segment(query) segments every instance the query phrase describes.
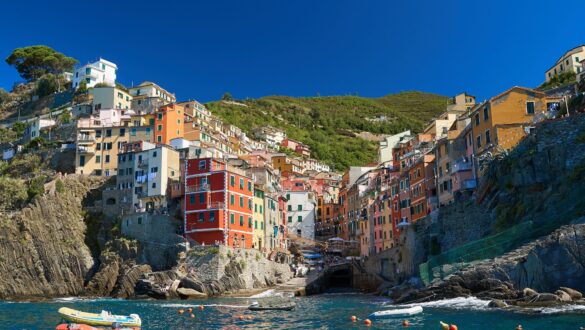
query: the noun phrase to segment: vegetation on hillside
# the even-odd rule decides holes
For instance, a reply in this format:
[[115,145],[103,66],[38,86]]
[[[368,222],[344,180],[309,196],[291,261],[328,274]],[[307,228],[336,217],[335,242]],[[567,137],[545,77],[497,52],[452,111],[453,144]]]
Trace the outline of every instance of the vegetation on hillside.
[[543,83],[538,89],[543,90],[548,90],[556,88],[564,87],[576,83],[576,73],[573,71],[567,71],[557,75],[553,77],[547,82]]
[[250,135],[254,129],[270,125],[284,130],[290,138],[302,141],[310,147],[313,157],[334,166],[336,170],[343,170],[351,166],[363,165],[375,161],[377,143],[357,137],[356,134],[363,131],[379,134],[394,134],[408,129],[418,132],[431,119],[444,111],[447,103],[447,98],[439,95],[417,92],[404,92],[379,98],[366,98],[355,96],[309,97],[296,98],[283,96],[272,96],[241,101],[245,106],[220,101],[208,103],[206,106],[216,115],[228,123],[238,126]]

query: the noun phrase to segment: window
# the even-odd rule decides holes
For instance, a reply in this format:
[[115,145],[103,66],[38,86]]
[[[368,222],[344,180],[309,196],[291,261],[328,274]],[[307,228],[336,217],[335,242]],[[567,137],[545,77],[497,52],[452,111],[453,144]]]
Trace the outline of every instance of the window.
[[152,167],[150,171],[150,173],[157,173],[158,171],[158,167]]
[[288,223],[292,223],[292,216],[288,216]]
[[258,212],[257,207],[259,205],[255,204],[254,207],[254,212],[257,213]]
[[99,150],[97,151],[101,150],[101,145],[102,147],[101,143],[97,143],[96,146],[96,150]]
[[230,186],[234,187],[235,185],[235,176],[231,175],[233,176],[230,176]]
[[252,182],[250,181],[248,181],[248,190],[251,191],[252,191]]
[[244,199],[241,195],[239,198],[239,203],[240,207],[244,207]]
[[481,143],[481,135],[478,135],[477,138],[477,148],[480,148],[482,146]]
[[201,160],[200,162],[199,160],[199,169],[202,170],[206,168],[206,162],[205,160]]
[[479,126],[480,122],[480,118],[479,114],[476,114],[475,117],[475,122],[476,126]]
[[159,124],[157,128],[159,130],[157,131],[162,131],[162,125]]
[[252,217],[248,217],[248,227],[251,228],[252,228],[252,224],[253,220]]
[[91,73],[91,68],[87,67],[85,71],[85,73],[86,75],[90,75]]
[[299,204],[297,208],[298,211],[302,211],[302,205]]
[[239,185],[240,189],[244,189],[244,179],[242,178],[240,178],[240,183]]
[[204,222],[204,214],[205,213],[201,212],[199,214],[199,220],[197,221],[201,222],[199,223]]
[[155,150],[152,155],[153,158],[156,158],[157,157],[157,153]]
[[235,223],[235,219],[233,218],[235,218],[234,214],[230,214],[230,223],[233,224]]
[[101,163],[101,156],[100,155],[96,155],[96,163]]
[[132,128],[130,134],[132,136],[136,136],[136,132],[137,132],[136,128]]
[[264,206],[260,205],[259,210],[260,212],[258,213],[263,214],[263,207]]
[[531,101],[526,103],[526,113],[530,115],[535,113],[535,105],[533,101]]
[[152,186],[153,189],[156,188],[156,182],[154,182],[153,181]]
[[111,129],[107,129],[106,132],[106,137],[111,137],[112,135],[112,131]]
[[109,163],[110,161],[110,155],[106,155],[105,158],[105,163]]
[[288,211],[292,211],[292,205],[288,205],[287,208]]
[[125,128],[120,128],[119,132],[119,136],[125,136]]
[[258,222],[256,221],[254,221],[254,229],[258,229]]
[[485,137],[486,141],[486,145],[491,143],[491,141],[490,130],[486,130]]
[[252,199],[249,199],[248,202],[248,206],[251,211],[252,209],[252,203],[253,205]]
[[240,226],[244,226],[244,219],[243,215],[240,215],[239,218],[239,224]]
[[96,138],[101,138],[102,136],[102,131],[100,130],[96,130],[95,132]]
[[163,116],[162,112],[161,114],[160,112],[158,115],[158,120],[162,120]]
[[302,216],[298,216],[297,219],[298,222],[302,222]]
[[157,142],[162,143],[162,136],[158,135],[160,136],[157,136]]
[[199,196],[199,203],[204,203],[205,199],[205,195],[204,193],[200,193]]
[[230,195],[230,205],[234,205],[235,201],[235,197],[232,193],[232,195]]
[[195,196],[196,195],[192,194],[189,196],[190,198],[189,200],[191,205],[195,204]]
[[489,118],[489,111],[488,107],[485,107],[483,110],[484,116],[484,120],[488,120]]
[[209,222],[214,222],[215,220],[215,212],[213,211],[209,213]]

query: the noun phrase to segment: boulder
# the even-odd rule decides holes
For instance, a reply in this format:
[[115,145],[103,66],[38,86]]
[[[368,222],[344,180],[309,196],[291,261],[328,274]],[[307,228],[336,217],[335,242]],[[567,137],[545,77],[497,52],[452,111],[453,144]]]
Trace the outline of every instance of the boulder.
[[201,292],[205,292],[205,286],[200,282],[196,280],[191,277],[188,276],[181,279],[179,287],[181,288],[192,289]]
[[168,290],[168,296],[171,298],[175,298],[178,296],[177,293],[177,289],[178,289],[180,284],[180,280],[177,279],[172,282]]
[[561,290],[557,290],[555,293],[555,295],[556,295],[560,298],[562,302],[571,302],[572,300],[571,296],[566,292]]
[[576,290],[566,287],[560,287],[560,290],[565,292],[570,296],[572,300],[577,300],[582,299],[583,296],[582,293]]
[[199,291],[193,289],[185,288],[178,288],[176,291],[179,296],[184,299],[194,299],[207,298],[207,294],[199,292]]
[[522,292],[522,296],[525,297],[530,297],[537,296],[538,294],[538,292],[530,288],[524,288]]
[[493,308],[504,308],[508,307],[508,305],[507,303],[503,301],[498,299],[493,299],[495,300],[491,300],[488,304],[488,307]]
[[541,293],[534,297],[532,297],[531,301],[536,302],[560,302],[561,300],[562,299],[558,296],[554,294],[550,293]]

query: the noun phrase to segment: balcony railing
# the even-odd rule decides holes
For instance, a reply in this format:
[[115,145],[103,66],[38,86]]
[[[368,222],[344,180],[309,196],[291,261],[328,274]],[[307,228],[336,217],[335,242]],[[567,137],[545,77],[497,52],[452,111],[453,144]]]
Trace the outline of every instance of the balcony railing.
[[225,206],[226,205],[222,202],[210,202],[212,203],[208,203],[207,206],[208,209],[223,209]]
[[471,170],[472,168],[472,166],[471,162],[459,162],[455,164],[454,164],[451,170],[451,175],[460,171],[464,171]]
[[186,189],[186,193],[201,192],[210,190],[210,185],[208,184],[198,184],[200,185],[195,185],[187,186]]
[[77,149],[79,153],[92,154],[95,152],[94,149],[95,148],[83,146],[78,146],[78,149]]
[[79,134],[77,137],[78,144],[79,143],[94,143],[95,141],[95,137],[91,135]]

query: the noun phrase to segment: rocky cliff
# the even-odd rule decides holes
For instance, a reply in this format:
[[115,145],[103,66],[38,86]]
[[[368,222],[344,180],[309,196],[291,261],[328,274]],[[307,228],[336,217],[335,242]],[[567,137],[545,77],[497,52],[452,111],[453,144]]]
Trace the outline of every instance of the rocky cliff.
[[[585,230],[585,224],[577,224],[562,227],[551,234],[521,247],[498,258],[483,261],[468,267],[420,291],[416,291],[398,300],[402,302],[429,299],[441,299],[472,295],[482,298],[509,300],[515,300],[522,299],[526,294],[525,287],[541,292],[556,292],[559,288],[568,287],[581,291],[585,291]],[[561,297],[559,296],[553,300],[560,301]]]
[[90,249],[84,243],[86,227],[83,220],[82,201],[85,195],[92,189],[97,187],[104,181],[100,178],[69,176],[62,179],[63,189],[55,189],[53,184],[46,185],[49,192],[37,198],[28,206],[18,212],[0,214],[0,299],[15,299],[56,296],[81,295],[84,290],[84,283],[94,264]]
[[292,278],[293,274],[288,264],[283,264],[265,259],[258,251],[246,249],[233,249],[222,246],[218,247],[194,247],[179,265],[171,270],[144,274],[137,284],[136,289],[136,294],[160,299],[177,298],[195,298],[225,294],[245,293],[283,283]]

